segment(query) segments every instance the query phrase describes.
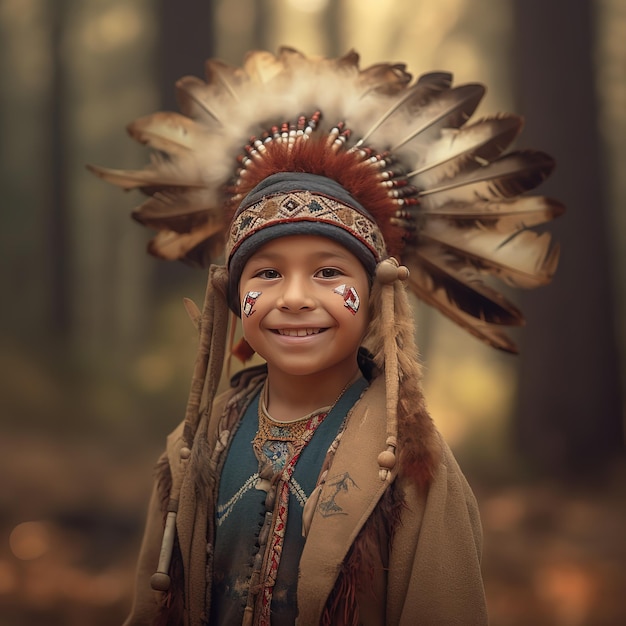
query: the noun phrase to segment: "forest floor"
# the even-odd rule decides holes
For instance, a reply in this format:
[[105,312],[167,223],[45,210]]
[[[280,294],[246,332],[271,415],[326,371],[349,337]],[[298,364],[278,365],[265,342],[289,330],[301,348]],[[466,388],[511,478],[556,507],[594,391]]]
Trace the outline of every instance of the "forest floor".
[[[102,442],[64,441],[0,432],[0,475],[3,479],[0,506],[0,626],[112,626],[120,624],[128,610],[133,586],[133,573],[151,481],[151,468],[159,450],[115,451]],[[567,486],[546,480],[495,487],[472,483],[480,503],[485,537],[483,568],[491,626],[614,626],[626,623],[626,468],[620,464],[603,484]]]

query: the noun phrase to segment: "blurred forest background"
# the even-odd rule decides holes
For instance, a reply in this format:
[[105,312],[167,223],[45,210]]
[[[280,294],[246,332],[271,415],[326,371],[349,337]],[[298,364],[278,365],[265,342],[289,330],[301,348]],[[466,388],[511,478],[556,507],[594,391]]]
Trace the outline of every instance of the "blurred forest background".
[[168,432],[182,419],[195,351],[196,334],[181,305],[184,295],[202,302],[206,276],[181,265],[158,262],[144,254],[149,233],[128,218],[140,198],[110,187],[86,173],[85,163],[131,168],[142,166],[148,154],[123,134],[127,122],[158,109],[176,109],[173,82],[183,74],[203,75],[203,59],[214,55],[239,66],[247,49],[290,45],[311,54],[340,55],[355,47],[364,66],[380,61],[405,61],[414,74],[435,69],[450,69],[458,82],[484,81],[490,88],[478,114],[506,110],[524,114],[527,126],[517,146],[542,149],[557,157],[557,171],[540,190],[565,202],[569,212],[550,227],[562,246],[561,266],[551,287],[517,296],[529,325],[517,334],[522,357],[496,354],[424,307],[417,306],[418,334],[426,369],[426,393],[432,415],[454,449],[480,501],[485,533],[484,573],[492,625],[613,626],[626,623],[626,469],[623,456],[626,323],[626,3],[615,0],[0,0],[0,185],[1,299],[0,316],[0,626],[118,625],[129,608],[134,568],[154,464]]

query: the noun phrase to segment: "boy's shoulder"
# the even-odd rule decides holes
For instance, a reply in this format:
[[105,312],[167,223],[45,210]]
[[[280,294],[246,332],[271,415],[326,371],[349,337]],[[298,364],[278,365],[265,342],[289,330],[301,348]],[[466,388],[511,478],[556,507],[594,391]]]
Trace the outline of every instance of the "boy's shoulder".
[[[239,371],[231,377],[229,387],[217,395],[213,402],[212,415],[217,412],[221,413],[229,400],[237,396],[245,396],[246,389],[256,389],[261,381],[267,376],[267,366],[262,364],[243,369]],[[167,447],[168,451],[174,448],[182,446],[184,425],[184,419],[176,427],[167,437]],[[206,414],[206,406],[200,411]]]

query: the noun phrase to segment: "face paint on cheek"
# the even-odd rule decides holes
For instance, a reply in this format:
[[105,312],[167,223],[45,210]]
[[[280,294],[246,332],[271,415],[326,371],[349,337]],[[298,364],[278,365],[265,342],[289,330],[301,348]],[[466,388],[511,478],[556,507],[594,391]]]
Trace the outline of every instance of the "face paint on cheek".
[[360,299],[356,290],[354,287],[349,287],[345,285],[341,285],[333,290],[337,294],[342,296],[344,301],[344,305],[354,316],[358,312],[360,305]]
[[262,293],[263,292],[257,291],[251,291],[245,294],[241,307],[242,312],[246,317],[250,317],[255,311],[254,306],[257,300]]

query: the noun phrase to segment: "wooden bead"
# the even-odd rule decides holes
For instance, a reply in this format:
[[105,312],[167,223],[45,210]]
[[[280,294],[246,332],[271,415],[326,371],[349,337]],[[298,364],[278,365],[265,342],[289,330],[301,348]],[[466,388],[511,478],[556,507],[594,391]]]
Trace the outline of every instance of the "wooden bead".
[[390,470],[394,468],[396,462],[396,458],[394,453],[388,450],[385,450],[378,455],[378,463],[380,467]]
[[405,266],[399,266],[397,275],[399,280],[404,281],[408,278],[410,273],[408,268]]
[[385,284],[390,284],[396,281],[398,277],[398,266],[390,258],[378,264],[376,271],[376,278],[380,283]]
[[152,589],[164,592],[168,590],[170,586],[170,576],[167,574],[161,572],[157,572],[151,576],[150,581]]

